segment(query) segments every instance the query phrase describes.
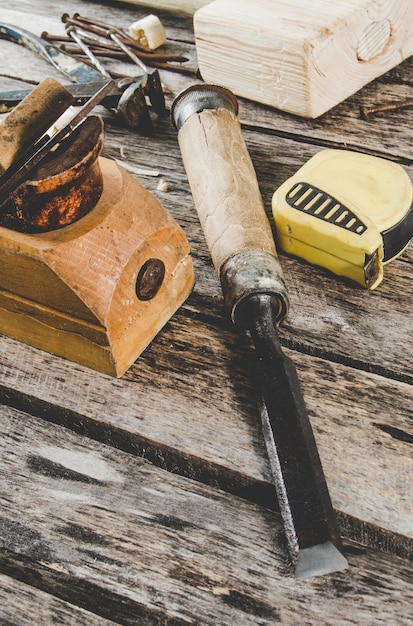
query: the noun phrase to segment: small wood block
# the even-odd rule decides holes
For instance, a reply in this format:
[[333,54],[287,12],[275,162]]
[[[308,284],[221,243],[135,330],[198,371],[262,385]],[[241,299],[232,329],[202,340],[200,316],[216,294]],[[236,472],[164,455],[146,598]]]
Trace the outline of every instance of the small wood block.
[[300,0],[296,2],[285,0],[216,0],[195,12],[194,21],[195,38],[200,72],[205,81],[225,86],[239,96],[308,118],[316,118],[354,93],[369,82],[397,65],[413,53],[413,2],[409,0]]
[[[185,234],[173,218],[152,195],[129,174],[112,161],[99,158],[105,186],[99,202],[85,217],[62,229],[39,234],[26,234],[0,227],[0,332],[36,347],[113,376],[121,376],[138,357],[188,296],[194,285],[193,267]],[[147,284],[151,285],[150,269],[164,266],[165,274],[156,295],[142,289],[138,293],[138,284],[144,287],[145,277],[141,280],[149,260],[149,277]]]

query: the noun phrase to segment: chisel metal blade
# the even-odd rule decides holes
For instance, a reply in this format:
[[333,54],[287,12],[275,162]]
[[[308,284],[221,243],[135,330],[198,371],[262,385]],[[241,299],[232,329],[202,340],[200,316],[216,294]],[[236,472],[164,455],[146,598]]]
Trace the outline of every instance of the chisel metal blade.
[[342,548],[339,531],[306,407],[294,363],[282,351],[275,321],[279,303],[274,296],[261,294],[248,297],[242,304],[239,314],[249,329],[257,353],[257,367],[260,391],[259,404],[264,439],[275,485],[289,550],[294,563],[297,577],[315,576],[345,569],[349,565],[341,552]]

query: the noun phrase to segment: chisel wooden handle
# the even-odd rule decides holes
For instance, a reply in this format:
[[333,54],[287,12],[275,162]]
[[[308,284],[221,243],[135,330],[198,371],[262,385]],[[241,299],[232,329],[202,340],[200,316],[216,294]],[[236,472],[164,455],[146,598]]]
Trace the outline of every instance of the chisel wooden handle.
[[232,93],[220,87],[202,84],[188,89],[177,97],[172,108],[172,118],[178,130],[178,139],[195,203],[215,267],[219,272],[224,296],[234,323],[249,330],[256,349],[259,387],[259,403],[264,435],[289,550],[296,567],[296,576],[303,577],[328,573],[346,568],[347,562],[340,550],[341,544],[338,528],[308,415],[294,364],[282,351],[276,323],[288,312],[288,296],[253,166],[243,139],[237,115],[237,103]]
[[266,215],[254,168],[241,132],[241,128],[237,115],[237,100],[229,90],[212,85],[202,84],[188,88],[176,98],[172,107],[172,119],[178,131],[178,140],[195,204],[205,235],[214,265],[220,276],[226,303],[234,320],[237,305],[245,297],[254,293],[269,293],[277,295],[279,303],[279,319],[285,316],[288,308],[288,297],[269,222]]
[[21,155],[45,133],[73,102],[73,96],[59,82],[52,78],[46,78],[9,113],[0,123],[0,175],[4,173]]

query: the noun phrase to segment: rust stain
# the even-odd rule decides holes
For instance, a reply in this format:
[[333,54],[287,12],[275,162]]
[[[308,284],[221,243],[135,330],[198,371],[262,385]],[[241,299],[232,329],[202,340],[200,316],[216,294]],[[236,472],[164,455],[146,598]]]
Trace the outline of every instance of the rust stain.
[[0,215],[0,225],[20,232],[33,233],[46,232],[62,228],[76,221],[88,213],[97,203],[103,191],[103,179],[98,159],[103,146],[103,122],[99,116],[90,116],[54,151],[32,172],[31,178],[20,185],[3,206]]

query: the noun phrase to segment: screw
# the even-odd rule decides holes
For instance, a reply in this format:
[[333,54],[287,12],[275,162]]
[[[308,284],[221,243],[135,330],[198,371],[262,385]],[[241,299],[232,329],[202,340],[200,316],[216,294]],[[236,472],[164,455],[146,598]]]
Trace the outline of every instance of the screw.
[[392,111],[413,106],[413,99],[409,98],[401,101],[391,103],[381,104],[370,106],[360,106],[360,112],[362,119],[367,120],[369,116],[378,112]]

